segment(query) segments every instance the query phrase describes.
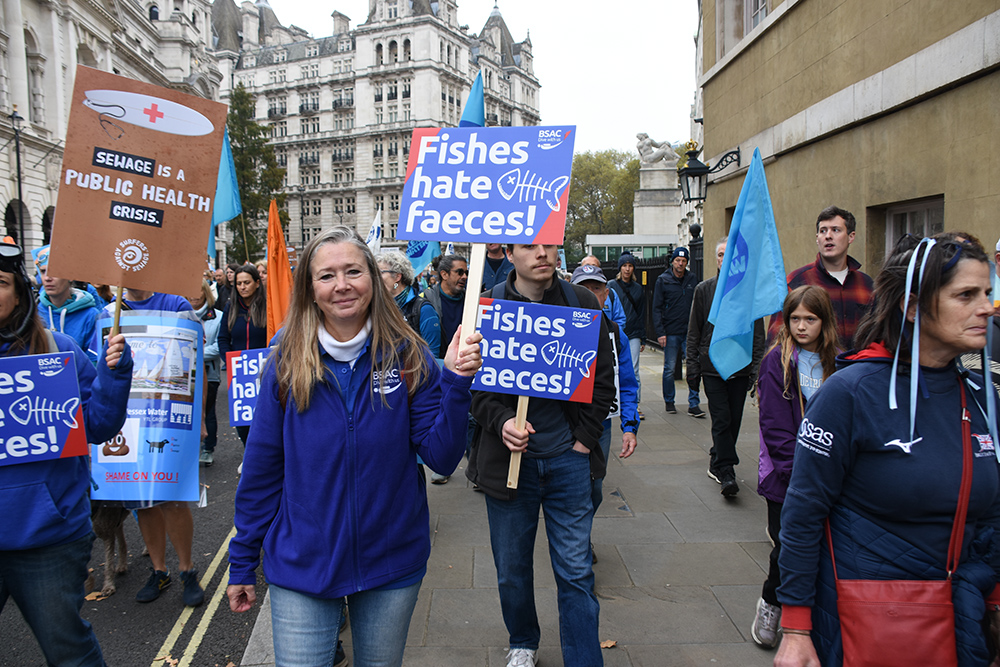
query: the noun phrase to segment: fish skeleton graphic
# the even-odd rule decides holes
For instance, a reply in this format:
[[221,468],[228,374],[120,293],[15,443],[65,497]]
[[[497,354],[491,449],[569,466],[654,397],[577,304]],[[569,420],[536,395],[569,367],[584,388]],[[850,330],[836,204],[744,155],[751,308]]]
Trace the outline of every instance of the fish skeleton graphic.
[[516,168],[507,172],[500,177],[497,185],[502,196],[509,201],[517,194],[518,202],[534,201],[541,197],[552,212],[558,212],[561,208],[560,198],[563,188],[569,183],[569,176],[563,175],[557,177],[551,181],[542,181],[541,177],[526,170],[523,175],[520,168]]
[[21,425],[27,425],[33,418],[35,425],[41,426],[52,424],[61,421],[70,428],[76,428],[78,424],[75,418],[75,414],[80,398],[74,397],[69,399],[60,405],[55,402],[39,396],[25,396],[12,403],[9,409],[10,416]]
[[597,351],[591,351],[581,354],[570,348],[568,344],[561,344],[557,341],[552,341],[541,347],[541,352],[544,360],[549,364],[557,364],[557,368],[573,367],[574,364],[578,364],[577,368],[582,374],[584,378],[590,378],[590,364],[597,355]]

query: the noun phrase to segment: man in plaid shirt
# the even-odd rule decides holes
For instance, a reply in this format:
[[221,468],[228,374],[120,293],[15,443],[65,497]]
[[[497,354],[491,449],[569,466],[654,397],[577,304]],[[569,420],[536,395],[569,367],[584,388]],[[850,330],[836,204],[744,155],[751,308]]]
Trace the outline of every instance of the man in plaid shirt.
[[[854,215],[848,211],[835,206],[829,206],[820,213],[816,222],[818,252],[816,261],[793,271],[786,276],[789,290],[805,285],[817,285],[826,289],[831,298],[836,316],[841,348],[845,350],[851,349],[854,335],[859,321],[867,309],[872,292],[873,282],[871,277],[860,270],[861,264],[847,253],[855,238],[856,221]],[[771,318],[769,337],[773,338],[780,327],[782,319],[780,312]]]

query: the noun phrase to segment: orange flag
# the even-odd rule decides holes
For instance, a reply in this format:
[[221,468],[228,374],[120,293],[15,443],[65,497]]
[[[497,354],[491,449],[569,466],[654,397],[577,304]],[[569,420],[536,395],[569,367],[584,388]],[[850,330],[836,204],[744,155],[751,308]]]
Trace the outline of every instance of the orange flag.
[[267,242],[267,279],[266,283],[267,309],[267,336],[269,342],[283,324],[290,305],[292,288],[292,275],[276,200],[272,200],[270,205]]

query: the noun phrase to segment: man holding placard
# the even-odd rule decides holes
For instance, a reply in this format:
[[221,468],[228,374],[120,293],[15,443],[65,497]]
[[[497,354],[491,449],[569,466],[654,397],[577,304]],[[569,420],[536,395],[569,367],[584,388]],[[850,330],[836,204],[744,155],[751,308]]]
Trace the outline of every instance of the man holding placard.
[[[501,371],[495,381],[502,386],[506,372],[511,381],[539,393],[551,392],[561,398],[542,398],[532,392],[524,430],[515,427],[516,394],[481,391],[474,394],[471,413],[480,425],[469,460],[467,476],[485,492],[503,616],[511,639],[507,665],[534,666],[540,635],[534,597],[532,557],[540,507],[544,510],[553,568],[559,591],[560,632],[564,664],[579,667],[603,665],[598,635],[599,605],[595,593],[590,548],[590,535],[594,510],[591,498],[592,478],[603,478],[607,464],[599,444],[604,419],[615,396],[613,357],[607,330],[598,313],[591,315],[582,309],[600,310],[596,299],[586,288],[570,285],[556,277],[557,246],[541,244],[507,244],[507,256],[514,268],[504,285],[493,289],[492,298],[564,307],[572,322],[567,332],[596,323],[597,345],[587,350],[551,341],[538,348],[538,368],[561,354],[557,364],[565,363],[567,377],[582,363],[584,377],[593,384],[590,403],[573,401],[574,390],[554,375],[543,382],[538,373]],[[537,334],[550,334],[559,320],[534,318],[535,338],[528,336],[532,321],[525,307],[510,315],[511,334],[502,340],[485,341],[484,368],[475,382],[491,382],[486,366],[488,354],[535,354]],[[507,487],[507,471],[512,452],[524,453],[516,491]],[[481,321],[495,311],[497,320],[504,317],[501,304],[494,303],[480,310]]]

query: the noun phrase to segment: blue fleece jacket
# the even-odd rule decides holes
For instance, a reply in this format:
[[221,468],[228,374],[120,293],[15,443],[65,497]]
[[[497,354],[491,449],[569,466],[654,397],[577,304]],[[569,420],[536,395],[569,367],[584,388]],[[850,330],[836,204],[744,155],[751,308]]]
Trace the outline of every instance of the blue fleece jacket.
[[[0,522],[0,551],[29,549],[64,544],[83,537],[91,531],[89,493],[90,474],[87,456],[0,466],[0,505],[7,518]],[[125,422],[127,401],[130,389],[133,363],[130,349],[127,344],[118,367],[109,370],[102,353],[96,368],[71,338],[55,331],[53,335],[59,351],[73,351],[88,443],[101,443],[114,437]],[[8,342],[0,345],[0,356],[17,356],[23,352],[12,353]]]
[[58,307],[52,304],[44,289],[40,290],[38,310],[49,329],[68,335],[73,338],[82,349],[87,350],[87,356],[93,364],[97,362],[97,353],[88,349],[94,330],[94,326],[100,311],[95,304],[94,297],[88,293],[74,288],[65,303]]
[[[321,356],[327,368],[326,380],[315,385],[309,409],[300,414],[290,394],[283,409],[279,399],[275,365],[269,363],[264,373],[235,502],[236,537],[230,542],[230,584],[254,584],[261,551],[265,550],[264,573],[270,583],[326,600],[385,586],[423,574],[430,551],[429,515],[425,485],[417,465],[417,454],[434,470],[446,475],[454,470],[464,453],[472,379],[440,369],[427,354],[428,379],[409,400],[407,383],[394,371],[382,378],[373,378],[370,348],[366,349],[353,365],[336,362],[321,348]],[[382,385],[387,408],[380,395],[371,393],[372,382]]]
[[[902,555],[944,569],[962,473],[962,439],[959,379],[955,364],[939,369],[922,367],[916,414],[916,432],[911,440],[909,429],[908,372],[900,372],[897,384],[899,408],[888,409],[888,392],[892,360],[883,349],[872,349],[860,357],[841,357],[842,369],[829,378],[811,399],[798,432],[792,474],[782,513],[779,599],[784,607],[782,625],[793,628],[815,626],[814,640],[824,665],[839,664],[839,631],[835,597],[821,594],[834,588],[823,531],[824,519],[830,517],[839,576],[846,579],[936,578],[934,573],[901,572]],[[983,411],[986,404],[984,391],[965,385],[972,432],[973,479],[960,563],[968,564],[974,537],[990,539],[978,557],[993,569],[992,585],[1000,572],[1000,530],[1000,466]],[[982,388],[981,376],[972,376],[973,383]]]

